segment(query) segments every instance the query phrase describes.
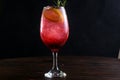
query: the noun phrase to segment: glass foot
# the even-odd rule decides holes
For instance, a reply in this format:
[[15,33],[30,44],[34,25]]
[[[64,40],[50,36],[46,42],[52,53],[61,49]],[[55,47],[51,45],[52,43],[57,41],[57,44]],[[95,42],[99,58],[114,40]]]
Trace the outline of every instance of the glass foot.
[[49,72],[44,74],[45,77],[48,78],[65,78],[67,76],[66,73],[63,72],[59,70],[50,70]]

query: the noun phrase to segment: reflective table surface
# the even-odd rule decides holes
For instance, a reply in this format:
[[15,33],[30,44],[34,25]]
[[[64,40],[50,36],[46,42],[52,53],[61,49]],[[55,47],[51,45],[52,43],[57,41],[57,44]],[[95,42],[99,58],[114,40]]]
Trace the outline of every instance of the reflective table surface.
[[51,69],[52,65],[52,56],[44,56],[40,57],[22,57],[18,58],[2,59],[0,61],[0,80],[120,80],[120,60],[116,58],[105,57],[101,57],[85,56],[59,56],[58,60],[59,62],[59,68],[63,71],[67,73],[67,77],[66,78],[62,78],[48,79],[44,78],[44,73],[48,72]]

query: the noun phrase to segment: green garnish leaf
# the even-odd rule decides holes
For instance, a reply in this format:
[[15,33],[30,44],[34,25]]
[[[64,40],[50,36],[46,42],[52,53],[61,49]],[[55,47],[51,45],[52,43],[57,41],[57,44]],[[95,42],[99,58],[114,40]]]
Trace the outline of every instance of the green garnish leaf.
[[64,7],[67,1],[68,0],[53,0],[54,5],[57,7],[63,6]]

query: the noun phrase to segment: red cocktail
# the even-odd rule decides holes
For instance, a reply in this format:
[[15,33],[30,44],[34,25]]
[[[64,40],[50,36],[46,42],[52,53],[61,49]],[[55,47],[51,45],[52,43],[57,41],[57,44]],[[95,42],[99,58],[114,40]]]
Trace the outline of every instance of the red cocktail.
[[42,40],[45,44],[46,46],[50,48],[53,54],[53,65],[52,70],[49,71],[49,72],[45,74],[45,77],[51,78],[56,77],[65,77],[66,75],[66,74],[58,69],[57,62],[57,54],[60,48],[64,45],[68,38],[69,34],[69,27],[66,13],[64,7],[58,7],[46,6],[48,7],[44,7],[43,10],[42,14],[41,19],[40,35]]
[[42,39],[46,46],[47,46],[53,51],[58,51],[59,49],[60,48],[64,45],[67,39],[68,39],[69,31],[68,23],[65,11],[63,7],[57,8],[52,7],[48,6],[46,7],[44,7],[44,8],[41,19],[41,28],[40,33],[42,34],[40,34]]

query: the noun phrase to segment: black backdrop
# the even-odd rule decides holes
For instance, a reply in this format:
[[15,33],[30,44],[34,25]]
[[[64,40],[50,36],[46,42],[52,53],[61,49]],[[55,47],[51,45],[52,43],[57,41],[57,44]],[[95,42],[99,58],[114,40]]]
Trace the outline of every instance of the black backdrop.
[[[68,0],[68,1],[65,8],[66,8],[67,13],[70,27],[70,35],[68,40],[64,47],[60,50],[60,55],[83,55],[98,56],[102,56],[117,57],[119,48],[120,48],[120,0]],[[30,1],[24,0],[14,0],[16,1],[10,0],[5,0],[1,3],[3,3],[2,7],[3,13],[2,20],[3,25],[1,25],[1,38],[0,53],[0,57],[15,57],[30,56],[34,56],[51,55],[50,51],[42,42],[39,35],[40,18],[41,16],[42,8],[48,4],[47,0],[28,0]]]

